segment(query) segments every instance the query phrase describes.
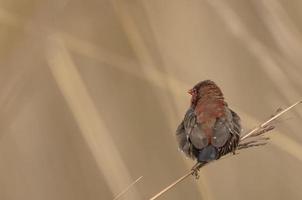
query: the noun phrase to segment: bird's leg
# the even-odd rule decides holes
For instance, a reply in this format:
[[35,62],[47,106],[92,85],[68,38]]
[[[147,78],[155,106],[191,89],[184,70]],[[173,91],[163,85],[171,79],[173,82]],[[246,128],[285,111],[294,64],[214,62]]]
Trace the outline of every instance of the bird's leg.
[[199,175],[200,164],[202,164],[198,162],[192,167],[191,172],[192,170],[192,175],[197,179],[199,179],[200,176]]
[[191,171],[192,171],[192,175],[197,179],[199,179],[200,175],[199,177],[199,172],[200,168],[206,164],[206,163],[197,162],[192,168]]

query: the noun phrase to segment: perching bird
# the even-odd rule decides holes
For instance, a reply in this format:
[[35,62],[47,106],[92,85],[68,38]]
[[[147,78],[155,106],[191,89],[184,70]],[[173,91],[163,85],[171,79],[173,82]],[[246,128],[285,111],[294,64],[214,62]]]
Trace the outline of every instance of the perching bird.
[[197,84],[188,92],[191,96],[191,103],[190,107],[187,111],[183,120],[177,129],[176,134],[180,150],[184,152],[186,156],[197,160],[197,164],[199,164],[199,168],[203,165],[211,161],[219,159],[222,156],[231,152],[234,153],[239,143],[241,130],[240,119],[238,115],[228,107],[227,103],[224,100],[223,94],[218,86],[212,80],[205,80],[207,81],[202,81]]

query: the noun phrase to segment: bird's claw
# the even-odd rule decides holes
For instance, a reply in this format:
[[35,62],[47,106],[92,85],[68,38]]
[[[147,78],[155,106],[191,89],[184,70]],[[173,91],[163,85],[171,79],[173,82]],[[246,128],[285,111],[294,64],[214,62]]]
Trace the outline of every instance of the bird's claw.
[[195,178],[196,180],[200,178],[199,171],[199,169],[192,169],[192,174]]
[[199,177],[199,171],[202,166],[202,164],[200,163],[198,163],[194,165],[191,170],[193,172],[191,174],[197,179],[199,179],[200,175]]

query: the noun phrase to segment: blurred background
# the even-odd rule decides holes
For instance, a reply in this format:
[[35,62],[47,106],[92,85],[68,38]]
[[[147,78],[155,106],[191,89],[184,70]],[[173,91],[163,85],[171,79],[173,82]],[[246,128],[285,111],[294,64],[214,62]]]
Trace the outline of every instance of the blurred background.
[[[178,151],[175,136],[175,131],[189,105],[190,98],[186,91],[200,80],[211,79],[221,87],[229,104],[241,117],[246,131],[269,117],[280,106],[285,107],[302,98],[302,78],[302,1],[296,0],[287,1],[269,0],[262,1],[220,0],[123,0],[0,0],[0,200],[7,200],[111,200],[139,176],[145,177],[120,199],[138,200],[148,199],[189,170],[194,163]],[[196,199],[213,200],[224,199],[241,200],[264,199],[269,200],[302,199],[302,137],[301,133],[302,107],[300,106],[283,118],[271,136],[270,144],[263,147],[243,151],[238,155],[214,163],[202,169],[199,181],[190,177],[160,198],[168,200]]]

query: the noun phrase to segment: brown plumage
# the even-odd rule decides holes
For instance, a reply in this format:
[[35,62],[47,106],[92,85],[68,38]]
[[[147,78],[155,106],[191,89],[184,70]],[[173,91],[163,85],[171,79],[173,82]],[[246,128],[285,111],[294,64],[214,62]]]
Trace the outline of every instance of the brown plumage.
[[196,159],[200,163],[206,163],[215,160],[228,153],[235,151],[239,142],[241,129],[239,116],[235,112],[230,109],[224,99],[223,94],[219,87],[211,80],[206,80],[195,85],[188,93],[192,95],[191,104],[183,120],[176,131],[177,140],[178,138],[179,147],[189,158]]

